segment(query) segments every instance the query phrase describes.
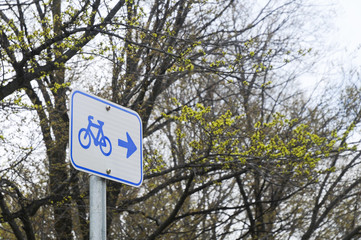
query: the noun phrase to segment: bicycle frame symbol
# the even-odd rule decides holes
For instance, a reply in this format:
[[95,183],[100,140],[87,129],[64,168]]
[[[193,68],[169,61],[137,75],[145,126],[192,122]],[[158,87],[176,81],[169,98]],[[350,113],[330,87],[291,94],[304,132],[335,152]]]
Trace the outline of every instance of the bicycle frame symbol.
[[[87,128],[82,128],[79,130],[78,137],[80,145],[85,149],[89,148],[91,144],[91,139],[93,139],[94,145],[97,146],[99,145],[101,151],[105,156],[109,156],[110,155],[112,150],[112,146],[110,141],[109,138],[105,136],[103,130],[104,122],[97,120],[98,124],[91,122],[95,118],[89,114],[88,119],[88,124]],[[92,128],[98,129],[98,131],[96,135],[92,132]]]

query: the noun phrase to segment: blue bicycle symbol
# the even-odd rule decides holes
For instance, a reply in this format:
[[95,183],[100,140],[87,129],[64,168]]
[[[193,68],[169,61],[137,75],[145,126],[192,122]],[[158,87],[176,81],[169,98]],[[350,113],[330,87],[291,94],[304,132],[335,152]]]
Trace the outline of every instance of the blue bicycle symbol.
[[[81,146],[85,149],[89,148],[91,144],[91,139],[92,137],[95,146],[100,146],[101,151],[105,156],[109,156],[111,154],[112,148],[109,138],[104,135],[103,128],[104,122],[97,120],[98,124],[91,122],[95,118],[89,114],[88,119],[88,124],[87,128],[81,128],[78,135],[79,142]],[[96,135],[92,132],[92,128],[98,129],[98,131]]]

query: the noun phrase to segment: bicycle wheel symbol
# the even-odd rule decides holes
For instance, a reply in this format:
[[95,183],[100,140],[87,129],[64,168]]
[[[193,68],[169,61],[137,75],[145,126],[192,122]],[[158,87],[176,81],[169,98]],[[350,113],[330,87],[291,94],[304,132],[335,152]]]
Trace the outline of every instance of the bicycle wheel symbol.
[[[100,149],[103,154],[103,155],[108,156],[110,155],[112,150],[112,146],[110,141],[109,138],[104,135],[103,128],[104,122],[98,120],[98,124],[96,124],[92,122],[93,116],[89,115],[88,118],[88,124],[87,128],[81,128],[79,131],[78,135],[78,139],[80,144],[84,149],[88,149],[89,148],[91,144],[91,140],[93,139],[94,145],[97,146],[99,145]],[[92,127],[94,130],[94,128],[98,130],[96,137],[92,130]]]
[[80,145],[85,149],[88,149],[90,147],[91,141],[91,137],[88,131],[86,130],[88,129],[82,128],[79,132],[78,136]]

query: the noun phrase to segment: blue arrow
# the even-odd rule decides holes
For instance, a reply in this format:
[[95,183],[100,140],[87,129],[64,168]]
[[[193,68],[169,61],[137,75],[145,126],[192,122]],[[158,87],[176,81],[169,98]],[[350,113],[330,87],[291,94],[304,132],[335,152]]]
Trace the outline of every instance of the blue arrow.
[[127,141],[124,141],[120,139],[118,139],[118,146],[122,147],[127,148],[127,156],[125,157],[129,158],[137,149],[137,148],[133,141],[129,135],[127,131],[126,133],[127,137]]

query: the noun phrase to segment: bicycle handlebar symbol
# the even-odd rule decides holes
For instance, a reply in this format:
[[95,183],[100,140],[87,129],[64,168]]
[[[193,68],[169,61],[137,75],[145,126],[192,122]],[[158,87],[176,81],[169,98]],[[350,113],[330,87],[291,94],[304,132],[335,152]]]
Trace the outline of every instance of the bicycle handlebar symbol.
[[[82,128],[79,130],[78,137],[80,145],[85,149],[89,148],[91,144],[91,139],[93,139],[94,145],[97,146],[99,145],[101,151],[105,156],[109,156],[111,154],[112,148],[109,138],[104,135],[103,128],[104,122],[97,120],[98,124],[91,122],[95,118],[89,114],[88,119],[88,124],[87,128]],[[92,128],[98,129],[98,131],[96,135],[92,132]]]

